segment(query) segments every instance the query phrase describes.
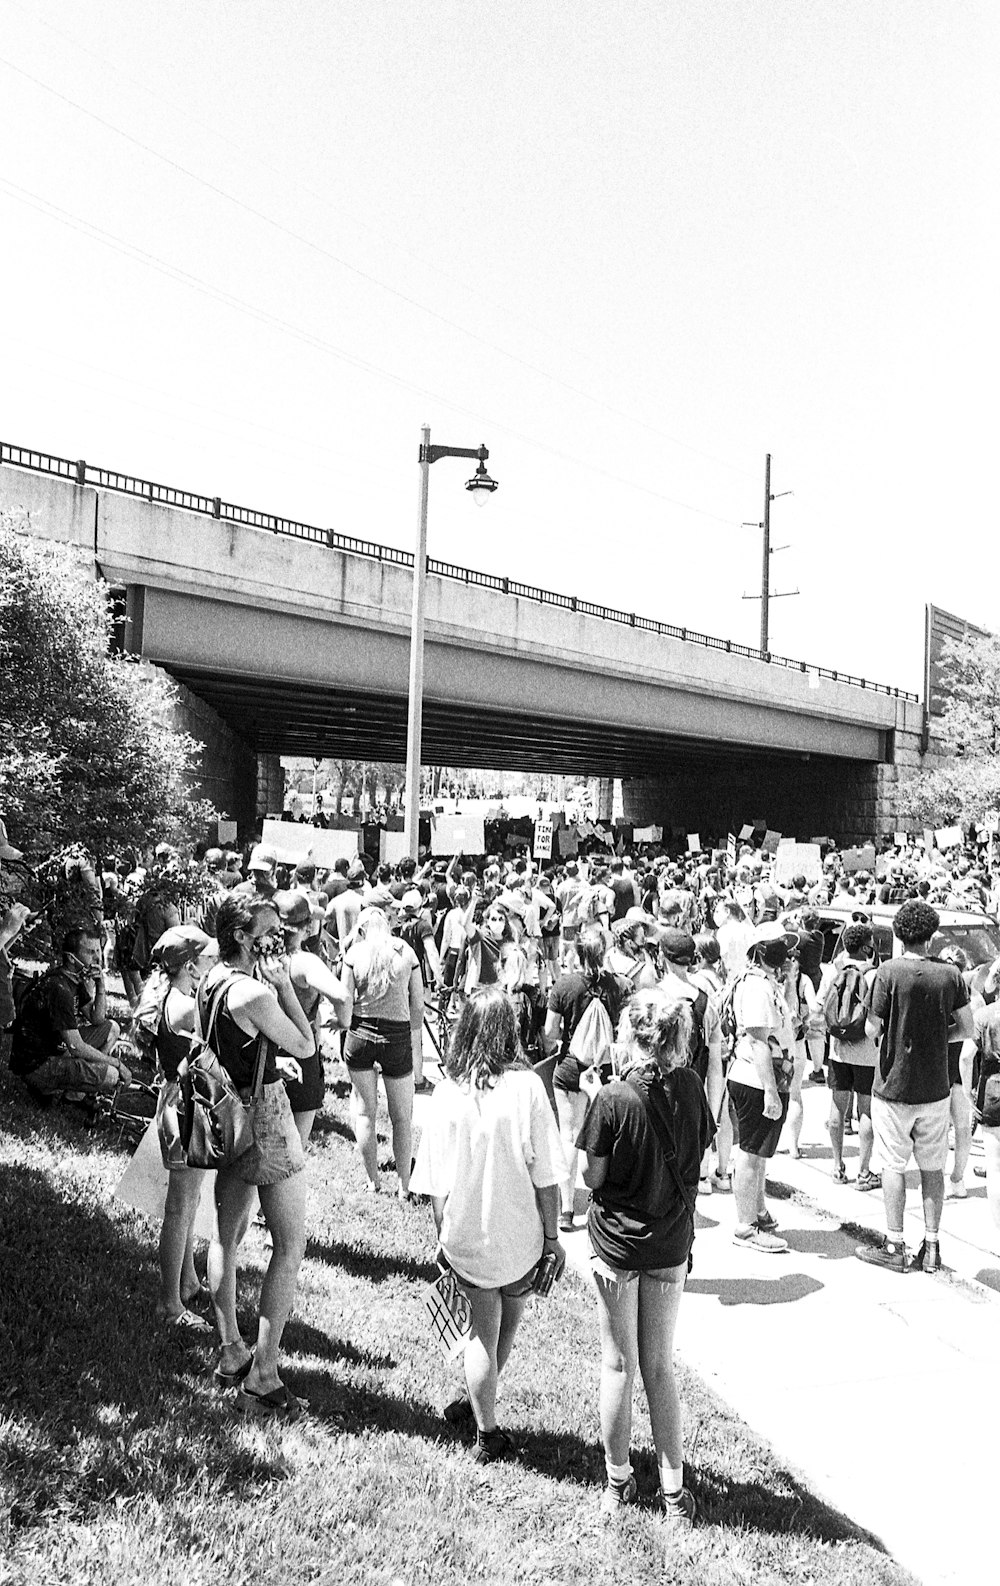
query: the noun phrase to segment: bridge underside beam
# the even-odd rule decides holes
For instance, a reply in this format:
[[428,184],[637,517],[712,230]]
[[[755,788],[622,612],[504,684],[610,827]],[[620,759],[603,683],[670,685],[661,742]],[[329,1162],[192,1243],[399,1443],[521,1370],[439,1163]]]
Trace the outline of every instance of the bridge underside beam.
[[[599,724],[583,724],[552,714],[498,712],[425,698],[423,720],[423,763],[627,778],[660,775],[667,766],[677,769],[748,762],[793,766],[826,764],[832,771],[843,763],[835,758],[703,740]],[[173,665],[171,673],[213,706],[260,753],[377,760],[402,763],[405,757],[407,702],[403,696],[228,675]]]

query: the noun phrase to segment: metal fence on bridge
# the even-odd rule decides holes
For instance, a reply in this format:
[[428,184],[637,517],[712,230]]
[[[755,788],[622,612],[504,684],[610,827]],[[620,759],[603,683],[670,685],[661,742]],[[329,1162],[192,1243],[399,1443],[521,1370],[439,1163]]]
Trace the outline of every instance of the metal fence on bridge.
[[[296,538],[381,562],[412,568],[415,559],[412,553],[286,518],[89,464],[84,460],[69,460],[31,449],[0,442],[0,462],[73,481],[76,485],[88,485],[132,495],[156,504],[180,508],[267,532]],[[835,669],[826,668],[682,627],[637,615],[428,557],[428,572],[436,576],[631,627],[790,670],[797,671],[917,703],[916,694]]]

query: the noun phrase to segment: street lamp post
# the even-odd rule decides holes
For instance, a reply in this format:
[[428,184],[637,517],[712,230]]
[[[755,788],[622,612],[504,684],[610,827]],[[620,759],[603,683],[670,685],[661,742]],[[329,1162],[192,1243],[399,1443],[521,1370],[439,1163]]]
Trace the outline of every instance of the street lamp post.
[[418,529],[414,571],[408,694],[408,718],[406,764],[406,796],[404,818],[404,830],[407,852],[414,859],[418,857],[419,831],[425,607],[427,568],[427,527],[430,465],[443,457],[478,458],[479,467],[465,486],[479,503],[497,489],[497,482],[488,475],[485,464],[489,454],[484,444],[474,449],[430,444],[430,426],[423,426],[419,451],[420,479]]

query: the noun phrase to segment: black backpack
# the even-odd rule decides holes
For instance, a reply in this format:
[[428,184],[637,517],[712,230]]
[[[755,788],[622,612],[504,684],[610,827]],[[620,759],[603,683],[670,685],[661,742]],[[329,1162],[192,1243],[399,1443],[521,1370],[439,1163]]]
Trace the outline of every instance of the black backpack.
[[827,1029],[832,1037],[845,1044],[856,1044],[864,1040],[867,1011],[865,980],[865,966],[857,963],[849,963],[839,971],[824,1000],[823,1011]]
[[21,1077],[29,1075],[52,1056],[58,1043],[52,1040],[51,1025],[46,1005],[47,988],[53,972],[49,970],[32,975],[17,966],[12,977],[12,992],[15,1009],[15,1016],[12,1029],[9,1068],[12,1073]]
[[709,1058],[709,1049],[705,1031],[705,1021],[708,1005],[708,995],[703,989],[699,989],[691,1005],[692,1019],[692,1031],[689,1049],[689,1058],[688,1065],[699,1077],[704,1084],[707,1078]]

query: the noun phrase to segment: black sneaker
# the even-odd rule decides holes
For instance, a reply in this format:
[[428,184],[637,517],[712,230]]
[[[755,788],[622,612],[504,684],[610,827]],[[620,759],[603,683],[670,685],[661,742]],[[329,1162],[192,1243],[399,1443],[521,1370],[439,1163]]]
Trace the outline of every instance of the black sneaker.
[[516,1446],[511,1435],[497,1427],[490,1431],[478,1433],[473,1455],[475,1462],[482,1464],[512,1457],[516,1452]]
[[667,1495],[660,1491],[657,1496],[654,1506],[656,1510],[671,1527],[686,1530],[692,1527],[697,1517],[697,1504],[694,1496],[687,1487],[682,1487],[678,1493]]
[[941,1270],[942,1264],[939,1244],[937,1243],[930,1247],[925,1239],[920,1245],[911,1262],[910,1270],[921,1270],[927,1273],[933,1273]]
[[881,1267],[886,1270],[903,1274],[907,1269],[904,1243],[886,1241],[881,1245],[862,1245],[856,1248],[855,1254],[858,1259],[868,1264]]

